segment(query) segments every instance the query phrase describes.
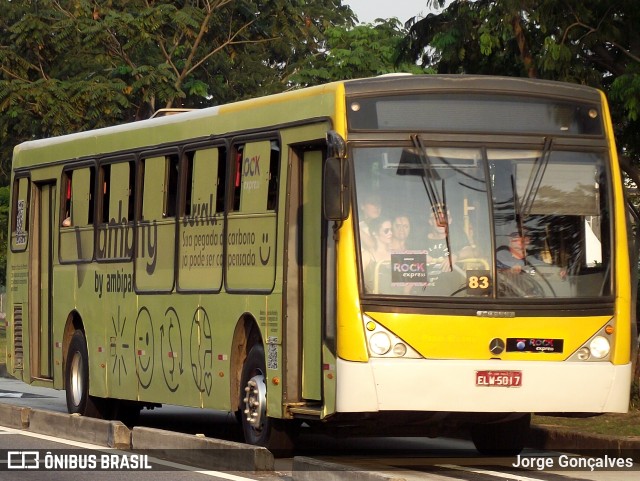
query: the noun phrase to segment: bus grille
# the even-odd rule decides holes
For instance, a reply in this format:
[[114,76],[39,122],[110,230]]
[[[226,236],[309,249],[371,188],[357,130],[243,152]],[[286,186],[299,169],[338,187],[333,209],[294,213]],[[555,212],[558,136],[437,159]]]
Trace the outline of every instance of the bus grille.
[[14,305],[13,314],[13,329],[14,337],[13,341],[14,359],[14,369],[22,369],[23,361],[23,309],[22,304],[18,304]]

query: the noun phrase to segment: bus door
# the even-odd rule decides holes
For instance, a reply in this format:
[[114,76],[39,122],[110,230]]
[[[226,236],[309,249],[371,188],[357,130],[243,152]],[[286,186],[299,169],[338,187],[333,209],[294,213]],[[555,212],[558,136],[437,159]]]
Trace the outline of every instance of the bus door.
[[53,248],[55,213],[56,189],[55,183],[35,183],[34,188],[34,213],[35,213],[31,243],[30,293],[31,299],[30,326],[31,364],[31,377],[51,379],[53,366],[53,353],[52,344],[53,334],[52,311],[52,276]]
[[[288,210],[288,228],[285,257],[286,271],[286,348],[285,363],[287,401],[293,403],[304,401],[314,404],[322,399],[321,354],[322,342],[322,277],[321,273],[322,251],[321,231],[322,227],[321,191],[322,185],[322,151],[303,148],[290,151]],[[298,410],[294,407],[291,412]]]
[[301,265],[301,288],[300,304],[302,328],[302,397],[306,400],[320,400],[322,396],[321,384],[322,378],[321,360],[323,299],[322,292],[323,281],[322,274],[322,163],[323,155],[321,151],[309,151],[304,153],[301,177],[301,220],[302,228],[300,233]]

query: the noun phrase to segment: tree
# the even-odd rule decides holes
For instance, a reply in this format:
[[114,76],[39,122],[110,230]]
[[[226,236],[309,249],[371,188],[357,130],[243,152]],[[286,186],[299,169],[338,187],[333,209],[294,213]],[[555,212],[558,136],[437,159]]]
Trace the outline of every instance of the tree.
[[425,69],[419,66],[414,61],[407,61],[400,58],[400,48],[408,32],[404,30],[397,19],[379,20],[374,24],[364,24],[353,27],[331,27],[326,30],[326,46],[309,58],[291,78],[292,84],[307,86],[335,80],[359,78],[399,72],[416,73],[425,73]]
[[429,4],[442,10],[423,19],[414,19],[409,26],[409,33],[403,45],[405,58],[417,60],[441,73],[495,74],[513,76],[527,76],[587,84],[604,90],[610,100],[617,137],[622,153],[631,157],[636,163],[640,163],[640,139],[637,135],[640,110],[640,33],[635,27],[640,21],[640,10],[634,0],[567,0],[560,2],[553,0],[455,0],[445,7],[445,0],[431,0]]
[[178,2],[166,0],[113,0],[97,3],[92,0],[28,0],[20,2],[3,2],[0,18],[0,139],[1,149],[0,180],[7,177],[10,151],[17,142],[36,137],[46,137],[145,118],[158,108],[176,106],[203,107],[282,90],[287,87],[287,78],[307,56],[313,55],[322,44],[325,30],[332,25],[353,25],[353,13],[338,0],[183,0]]

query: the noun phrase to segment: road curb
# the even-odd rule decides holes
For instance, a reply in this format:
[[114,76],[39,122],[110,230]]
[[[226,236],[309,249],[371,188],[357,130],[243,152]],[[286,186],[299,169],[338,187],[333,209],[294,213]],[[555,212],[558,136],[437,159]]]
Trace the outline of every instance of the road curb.
[[226,471],[274,471],[275,460],[273,454],[265,448],[234,442],[179,433],[144,427],[134,427],[132,431],[131,444],[134,451],[150,452],[154,457],[211,470]]
[[567,430],[534,425],[531,428],[527,446],[531,448],[566,452],[591,456],[602,456],[606,455],[614,457],[632,458],[635,463],[640,463],[640,437],[622,437],[583,433]]
[[29,415],[32,408],[16,406],[8,404],[0,403],[0,419],[4,426],[16,429],[28,429],[29,423]]
[[131,430],[119,421],[108,421],[72,414],[66,414],[0,403],[0,425],[35,433],[127,451],[141,451],[151,456],[173,462],[211,470],[223,471],[274,472],[275,462],[273,454],[265,448],[227,441],[150,428],[136,427]]
[[119,449],[131,449],[131,431],[122,423],[118,421],[108,421],[76,415],[66,414],[32,409],[29,413],[28,431],[59,437],[66,439],[94,444]]

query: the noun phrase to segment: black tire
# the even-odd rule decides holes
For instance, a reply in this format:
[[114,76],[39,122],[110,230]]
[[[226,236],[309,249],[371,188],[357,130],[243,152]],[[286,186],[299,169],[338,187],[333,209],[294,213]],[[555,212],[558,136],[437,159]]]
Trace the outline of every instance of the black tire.
[[528,414],[519,418],[512,420],[494,423],[480,424],[474,425],[471,430],[471,438],[478,452],[483,455],[488,456],[516,456],[524,449],[530,425],[531,416]]
[[244,363],[241,378],[239,398],[239,415],[244,437],[246,443],[267,448],[276,456],[281,456],[289,454],[293,450],[296,422],[270,418],[266,413],[267,395],[266,370],[264,349],[261,344],[256,344],[250,350]]
[[67,408],[69,413],[73,414],[75,413],[90,417],[103,418],[103,409],[100,409],[101,400],[89,395],[89,370],[88,353],[86,339],[84,333],[80,330],[76,330],[72,337],[67,355],[65,370],[65,385]]
[[120,421],[128,427],[131,428],[139,423],[140,415],[142,408],[140,404],[134,401],[121,400],[113,400],[113,406],[110,415],[108,419]]

